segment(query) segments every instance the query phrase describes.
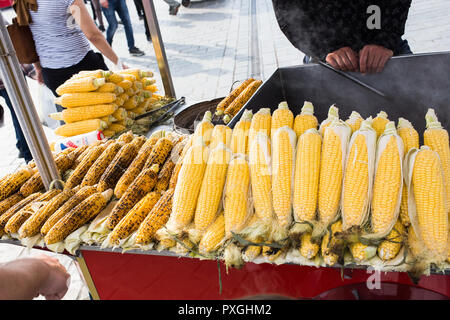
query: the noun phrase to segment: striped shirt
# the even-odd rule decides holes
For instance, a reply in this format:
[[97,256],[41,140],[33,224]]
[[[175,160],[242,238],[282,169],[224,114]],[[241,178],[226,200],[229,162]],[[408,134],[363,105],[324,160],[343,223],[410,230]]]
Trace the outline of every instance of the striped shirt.
[[37,12],[30,10],[32,21],[30,27],[40,61],[41,66],[45,68],[58,69],[72,66],[80,62],[91,49],[89,41],[76,23],[69,9],[74,0],[37,0],[38,8]]

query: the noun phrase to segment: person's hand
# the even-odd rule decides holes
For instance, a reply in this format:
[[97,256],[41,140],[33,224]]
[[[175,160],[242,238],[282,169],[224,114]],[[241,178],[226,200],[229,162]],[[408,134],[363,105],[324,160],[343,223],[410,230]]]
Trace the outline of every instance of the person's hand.
[[358,54],[354,50],[349,47],[343,47],[331,53],[326,56],[326,62],[336,69],[344,71],[358,71]]
[[376,45],[365,45],[360,51],[359,55],[360,73],[378,73],[382,71],[384,67],[387,62],[393,55],[393,51],[382,46]]
[[39,294],[44,296],[48,300],[59,300],[63,298],[67,291],[69,282],[70,276],[64,266],[59,263],[58,259],[43,254],[35,257],[46,263],[49,268],[49,272],[48,276],[46,280],[39,290]]
[[122,69],[129,69],[129,65],[128,67],[125,63],[120,64],[122,65]]
[[100,0],[100,3],[102,7],[107,8],[108,8],[109,5],[108,0]]

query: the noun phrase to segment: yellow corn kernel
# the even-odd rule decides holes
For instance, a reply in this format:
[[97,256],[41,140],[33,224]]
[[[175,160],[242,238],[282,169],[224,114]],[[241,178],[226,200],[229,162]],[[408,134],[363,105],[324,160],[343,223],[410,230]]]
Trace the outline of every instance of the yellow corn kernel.
[[346,122],[350,127],[352,129],[352,133],[358,130],[359,130],[360,127],[363,120],[364,120],[361,115],[357,112],[356,111],[352,111],[351,115],[349,117],[346,121]]
[[297,138],[301,136],[303,133],[312,128],[317,129],[318,125],[318,121],[314,114],[314,107],[312,103],[307,101],[305,101],[303,106],[301,109],[301,113],[295,117],[293,128],[297,136]]
[[404,146],[404,154],[406,154],[410,149],[415,148],[419,148],[419,136],[418,132],[417,132],[409,121],[405,119],[400,117],[398,121],[397,130],[398,135],[400,136],[403,142]]
[[251,147],[254,137],[259,133],[257,132],[261,132],[265,134],[269,137],[270,136],[271,128],[271,116],[270,109],[268,108],[262,108],[253,115],[249,131],[249,136],[248,140],[249,148]]
[[71,108],[83,106],[103,104],[107,104],[111,103],[116,99],[116,95],[112,93],[87,92],[86,92],[80,93],[66,93],[59,97],[55,99],[55,103],[60,105],[64,108]]
[[68,80],[61,85],[56,89],[56,93],[61,96],[66,93],[79,93],[93,91],[97,90],[100,87],[105,84],[105,78],[86,77],[83,78]]
[[302,256],[308,259],[312,259],[316,256],[319,251],[320,247],[319,244],[314,244],[316,243],[311,242],[311,234],[309,233],[303,233],[301,237],[301,242],[300,249],[299,249]]
[[103,130],[107,128],[107,123],[98,119],[92,119],[88,120],[84,120],[66,124],[59,127],[54,130],[54,134],[65,137],[69,137],[86,133],[93,131],[99,130]]
[[217,125],[213,128],[211,136],[210,149],[212,150],[220,144],[218,143],[223,143],[226,147],[230,147],[232,134],[232,130],[230,127],[223,125]]
[[355,243],[349,244],[349,248],[352,255],[355,261],[359,263],[366,261],[370,259],[376,255],[377,247],[371,246],[366,245],[359,242]]
[[206,111],[201,121],[196,125],[195,130],[193,136],[193,143],[203,143],[207,146],[210,144],[211,140],[212,132],[214,128],[214,126],[211,121],[212,121],[212,114],[210,111]]
[[385,129],[386,125],[389,121],[387,113],[381,110],[373,120],[372,126],[376,132],[377,134],[377,138],[381,136],[383,133]]
[[217,217],[215,221],[208,227],[201,240],[199,244],[199,252],[202,254],[207,254],[213,251],[217,250],[225,235],[225,229],[224,214],[220,213]]
[[287,102],[284,101],[279,104],[277,109],[273,112],[272,116],[271,127],[271,138],[273,141],[273,137],[277,129],[281,128],[282,127],[287,126],[292,129],[294,120],[294,117],[292,112],[289,108]]
[[319,129],[319,133],[323,136],[325,131],[325,128],[329,126],[332,122],[334,120],[338,120],[339,118],[339,111],[338,107],[334,104],[329,107],[327,118],[320,123]]
[[253,114],[251,110],[245,110],[240,120],[233,129],[231,141],[231,149],[233,153],[248,154],[248,138],[251,121]]
[[378,255],[382,260],[387,261],[392,259],[396,257],[400,250],[402,246],[406,231],[405,228],[400,220],[397,221],[393,228],[389,234],[384,241],[382,241],[378,247]]

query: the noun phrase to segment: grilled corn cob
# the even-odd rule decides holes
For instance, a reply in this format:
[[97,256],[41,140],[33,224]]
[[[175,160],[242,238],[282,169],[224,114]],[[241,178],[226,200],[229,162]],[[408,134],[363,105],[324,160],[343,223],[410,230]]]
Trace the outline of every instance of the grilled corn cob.
[[30,195],[24,199],[20,201],[11,207],[5,212],[0,216],[0,235],[4,235],[4,228],[8,221],[14,214],[18,212],[32,202],[39,198],[42,194],[41,192],[37,192]]
[[14,173],[4,178],[3,178],[1,187],[0,188],[0,202],[7,198],[12,194],[19,190],[24,183],[34,174],[33,170],[27,167],[22,167]]
[[230,104],[224,111],[225,116],[224,117],[224,122],[227,123],[236,115],[253,95],[257,90],[262,83],[262,81],[260,80],[256,80],[252,82],[241,92],[237,98],[233,100]]
[[155,164],[156,164],[161,167],[166,159],[169,155],[174,145],[171,139],[170,139],[166,137],[161,137],[157,142],[152,149],[150,153],[144,166],[144,168],[148,168]]
[[252,78],[250,78],[244,81],[230,93],[217,105],[215,115],[219,116],[223,115],[226,108],[239,96],[242,91],[244,91],[247,86],[255,80]]
[[0,202],[0,216],[13,206],[18,203],[24,199],[24,198],[19,192],[10,196],[4,200]]
[[80,184],[83,180],[85,176],[88,171],[104,151],[106,146],[100,145],[95,147],[94,147],[78,166],[76,167],[74,171],[70,176],[68,180],[66,181],[65,188],[71,189]]

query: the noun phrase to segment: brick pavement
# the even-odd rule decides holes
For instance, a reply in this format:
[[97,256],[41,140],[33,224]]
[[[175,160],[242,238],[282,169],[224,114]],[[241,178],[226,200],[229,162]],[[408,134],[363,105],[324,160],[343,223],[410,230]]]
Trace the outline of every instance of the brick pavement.
[[[190,8],[181,7],[177,16],[169,16],[167,3],[159,0],[154,0],[155,5],[177,96],[186,96],[189,102],[203,101],[225,95],[234,81],[245,79],[251,75],[250,47],[249,42],[251,35],[250,0],[223,0],[193,1]],[[450,12],[450,2],[445,0],[413,0],[406,27],[405,37],[409,40],[412,50],[417,53],[443,51],[450,51],[450,25],[445,13]],[[280,31],[273,12],[271,0],[257,0],[257,25],[258,29],[261,78],[266,80],[277,67],[301,64],[303,54],[294,48]],[[129,66],[158,70],[152,46],[146,39],[143,22],[138,19],[132,0],[127,0],[136,39],[136,45],[147,53],[142,57],[129,57],[123,27],[119,26],[113,42],[113,48]],[[0,125],[0,177],[14,170],[24,162],[18,159],[15,147],[15,137],[9,113],[6,108],[4,123]],[[64,299],[88,299],[88,291],[77,271],[72,259],[62,255],[55,255],[68,269],[72,276],[70,289]],[[6,244],[0,244],[0,263],[18,258],[37,254],[42,251],[33,249],[29,250],[24,248]],[[32,95],[36,106],[39,106],[37,86],[33,81],[29,81]],[[10,20],[13,16],[12,9],[2,10],[4,17]],[[156,75],[158,87],[162,88],[160,77]]]

